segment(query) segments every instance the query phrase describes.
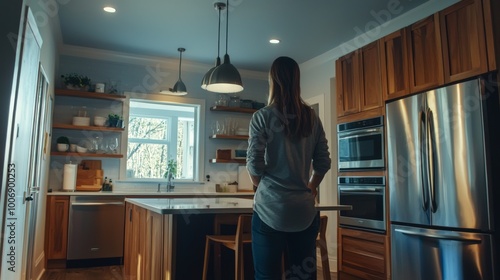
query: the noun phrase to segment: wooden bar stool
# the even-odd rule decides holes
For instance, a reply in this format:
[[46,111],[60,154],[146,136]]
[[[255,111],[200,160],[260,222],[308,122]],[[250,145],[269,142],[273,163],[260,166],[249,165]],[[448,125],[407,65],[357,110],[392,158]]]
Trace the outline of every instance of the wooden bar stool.
[[321,265],[322,266],[323,278],[325,280],[331,280],[330,273],[329,260],[327,248],[326,237],[326,233],[328,218],[328,216],[321,216],[320,219],[320,224],[319,233],[316,242],[316,247],[320,249]]
[[[202,279],[206,280],[207,276],[211,245],[214,244],[214,249],[218,246],[222,245],[234,251],[235,257],[235,280],[244,280],[244,258],[243,245],[246,244],[251,243],[251,225],[252,215],[247,214],[243,214],[238,217],[237,227],[235,235],[222,235],[218,234],[214,235],[206,235],[206,241],[205,254],[204,258],[203,275]],[[216,217],[215,226],[223,222]],[[221,268],[220,267],[216,267],[216,271]],[[216,260],[220,257],[216,255]]]

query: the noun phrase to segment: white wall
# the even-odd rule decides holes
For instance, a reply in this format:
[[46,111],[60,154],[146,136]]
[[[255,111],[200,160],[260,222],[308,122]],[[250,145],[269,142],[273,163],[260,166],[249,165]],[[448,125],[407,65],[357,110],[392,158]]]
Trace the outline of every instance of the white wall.
[[[388,6],[387,10],[377,11],[372,12],[373,18],[369,18],[364,26],[355,27],[355,30],[362,30],[366,32],[357,37],[330,51],[300,65],[301,67],[301,86],[302,94],[305,100],[319,98],[324,100],[325,106],[328,106],[323,115],[323,123],[328,140],[332,161],[332,168],[325,178],[320,189],[320,198],[326,202],[337,202],[337,160],[336,108],[335,67],[335,62],[338,58],[378,39],[411,24],[447,7],[459,1],[457,0],[430,0],[429,2],[414,9],[406,14],[402,17],[398,17],[398,5],[389,6],[390,3],[398,3],[398,1],[388,1]],[[324,213],[329,216],[327,235],[330,264],[332,270],[337,270],[337,212]],[[389,22],[382,24],[380,28],[368,29],[375,22],[382,23],[389,20]]]
[[[95,49],[64,45],[61,49],[59,68],[56,74],[58,80],[61,74],[74,72],[88,76],[93,83],[98,82],[110,83],[117,82],[119,92],[131,92],[151,94],[173,87],[178,78],[179,58],[173,58],[140,56]],[[211,124],[217,120],[222,121],[226,118],[232,118],[237,120],[241,127],[248,127],[251,114],[219,112],[211,112],[208,107],[213,106],[219,94],[203,90],[200,86],[203,76],[214,65],[205,65],[189,61],[189,50],[187,49],[183,54],[181,77],[187,88],[188,94],[184,97],[205,100],[206,107],[202,122],[206,134],[201,136],[201,142],[204,146],[205,156],[201,179],[203,181],[206,175],[210,175],[211,179],[208,185],[212,186],[217,183],[237,181],[237,170],[238,164],[216,164],[208,163],[208,159],[215,158],[216,148],[233,148],[246,149],[247,141],[209,139],[208,137],[211,133]],[[236,94],[242,99],[249,99],[265,103],[267,101],[268,91],[267,73],[248,71],[239,69],[244,85],[244,91]],[[61,180],[50,181],[50,185],[55,189],[60,189]],[[134,185],[114,180],[116,186],[128,188]],[[139,187],[156,187],[157,183],[141,183]],[[55,87],[62,87],[61,82],[57,80]],[[118,174],[117,170],[109,170],[105,171]],[[184,185],[176,183],[179,188]],[[233,57],[233,63],[238,60]],[[87,108],[90,112],[92,108]]]

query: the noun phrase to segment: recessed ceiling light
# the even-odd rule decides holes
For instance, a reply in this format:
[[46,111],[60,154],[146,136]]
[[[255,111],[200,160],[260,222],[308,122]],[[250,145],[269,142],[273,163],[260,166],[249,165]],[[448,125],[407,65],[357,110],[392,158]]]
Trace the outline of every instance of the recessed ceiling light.
[[110,6],[107,6],[103,8],[104,11],[110,13],[115,13],[116,11],[116,9]]
[[280,40],[278,39],[271,39],[268,41],[272,44],[279,44],[280,42]]

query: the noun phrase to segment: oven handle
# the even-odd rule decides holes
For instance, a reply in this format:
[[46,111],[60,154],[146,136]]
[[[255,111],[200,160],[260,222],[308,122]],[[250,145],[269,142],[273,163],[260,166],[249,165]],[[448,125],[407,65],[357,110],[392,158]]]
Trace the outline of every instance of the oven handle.
[[353,131],[343,132],[339,132],[339,137],[344,138],[349,138],[353,137],[366,136],[378,134],[382,132],[382,127],[378,127],[378,128],[365,129]]
[[379,187],[371,188],[355,188],[347,187],[343,187],[338,190],[341,192],[347,191],[350,192],[380,192],[384,191],[384,188]]

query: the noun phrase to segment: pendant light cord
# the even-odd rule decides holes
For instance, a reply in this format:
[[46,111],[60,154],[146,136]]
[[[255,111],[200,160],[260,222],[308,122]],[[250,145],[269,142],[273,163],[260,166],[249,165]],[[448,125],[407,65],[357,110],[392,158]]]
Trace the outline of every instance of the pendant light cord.
[[[220,34],[221,18],[221,11],[222,7],[220,6],[218,6],[218,11],[219,13],[218,18],[219,16],[218,21],[218,48],[217,46],[218,51],[217,58],[221,59],[220,58]],[[222,4],[223,6],[223,3]]]
[[226,56],[228,52],[228,29],[229,13],[229,0],[226,0],[226,10],[227,8],[226,17]]
[[182,51],[183,53],[182,49],[179,49],[180,55],[179,70],[179,80],[181,80],[181,72],[182,56]]

